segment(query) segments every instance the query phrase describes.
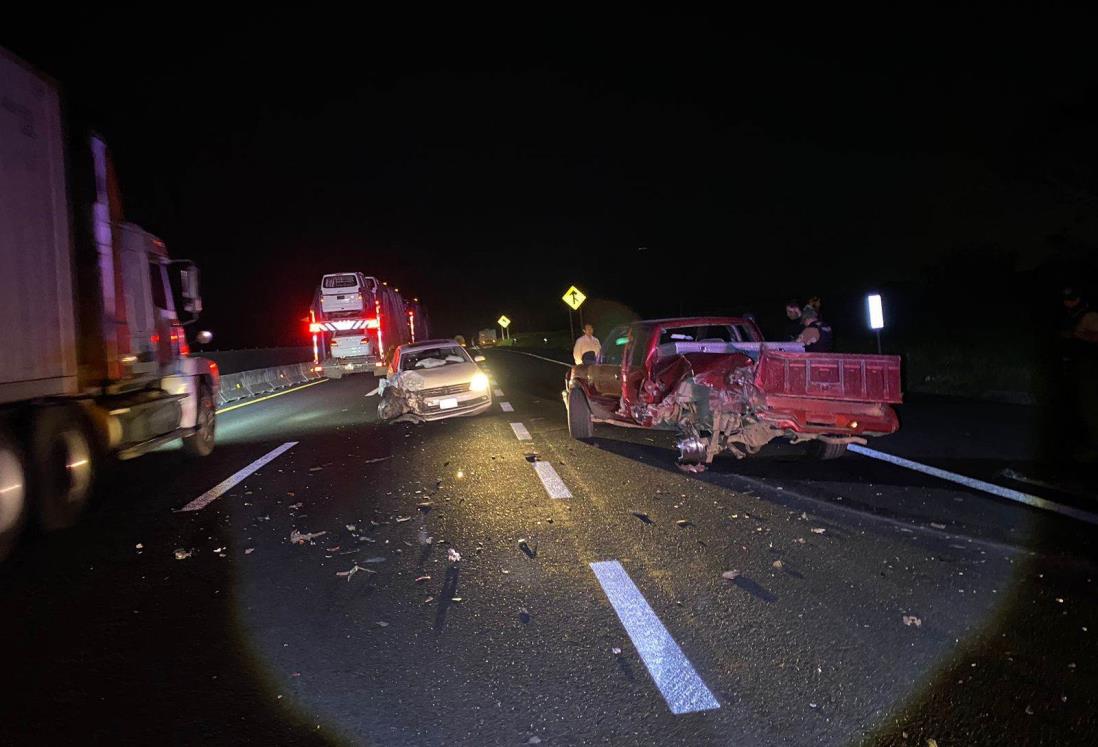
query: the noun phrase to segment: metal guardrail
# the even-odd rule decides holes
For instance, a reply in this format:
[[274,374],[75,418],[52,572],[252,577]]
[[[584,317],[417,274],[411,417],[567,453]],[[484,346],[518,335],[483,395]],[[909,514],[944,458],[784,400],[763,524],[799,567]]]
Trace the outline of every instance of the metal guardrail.
[[250,370],[237,373],[222,375],[217,404],[222,405],[242,399],[272,392],[323,378],[323,373],[315,370],[312,361],[303,363]]

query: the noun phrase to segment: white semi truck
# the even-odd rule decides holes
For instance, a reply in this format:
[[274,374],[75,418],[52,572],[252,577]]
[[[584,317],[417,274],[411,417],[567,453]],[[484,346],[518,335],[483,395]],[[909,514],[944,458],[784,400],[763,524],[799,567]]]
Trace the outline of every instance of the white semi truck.
[[[107,147],[100,138],[63,126],[57,85],[0,48],[0,416],[0,560],[10,551],[25,523],[36,520],[46,531],[70,526],[79,518],[106,459],[134,457],[180,438],[186,452],[201,456],[213,450],[219,377],[215,363],[190,356],[184,326],[195,321],[201,308],[197,269],[192,262],[170,259],[162,241],[123,219],[119,194]],[[208,341],[208,333],[198,333],[196,340]]]

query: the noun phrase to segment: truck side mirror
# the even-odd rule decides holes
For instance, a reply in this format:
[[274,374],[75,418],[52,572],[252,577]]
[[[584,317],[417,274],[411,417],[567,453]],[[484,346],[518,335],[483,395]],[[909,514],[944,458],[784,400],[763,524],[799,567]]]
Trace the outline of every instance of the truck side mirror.
[[196,321],[203,308],[200,292],[199,273],[198,267],[189,260],[176,260],[171,263],[172,268],[178,272],[178,283],[179,293],[182,299],[182,311],[188,314],[191,318],[183,323],[187,325]]

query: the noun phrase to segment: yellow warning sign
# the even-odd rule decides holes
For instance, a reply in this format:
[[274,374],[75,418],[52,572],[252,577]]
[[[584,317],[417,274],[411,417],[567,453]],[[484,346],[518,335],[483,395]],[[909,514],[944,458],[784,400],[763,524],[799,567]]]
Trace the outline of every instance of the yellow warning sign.
[[586,299],[586,295],[581,292],[577,287],[573,285],[565,292],[561,299],[573,310],[577,310],[583,304]]
[[497,321],[498,324],[505,329],[509,327],[511,321],[506,315],[501,315]]

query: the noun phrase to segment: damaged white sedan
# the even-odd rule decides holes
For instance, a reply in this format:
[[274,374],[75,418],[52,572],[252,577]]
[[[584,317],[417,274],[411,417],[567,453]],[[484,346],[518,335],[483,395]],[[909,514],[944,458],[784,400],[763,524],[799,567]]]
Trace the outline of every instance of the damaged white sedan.
[[483,357],[478,355],[474,361],[457,341],[450,339],[438,339],[398,346],[394,351],[386,376],[381,383],[381,400],[378,408],[379,418],[384,421],[407,420],[419,422],[479,414],[491,408],[492,401],[488,378],[477,364]]

